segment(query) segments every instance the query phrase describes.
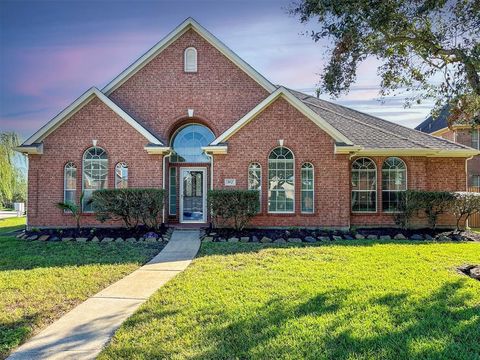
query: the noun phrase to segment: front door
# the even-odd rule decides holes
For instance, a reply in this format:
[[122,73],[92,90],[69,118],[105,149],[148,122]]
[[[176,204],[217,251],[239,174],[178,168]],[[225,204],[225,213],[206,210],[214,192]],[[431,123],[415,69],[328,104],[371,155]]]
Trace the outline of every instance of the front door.
[[206,168],[181,168],[180,173],[180,223],[202,223],[206,222]]

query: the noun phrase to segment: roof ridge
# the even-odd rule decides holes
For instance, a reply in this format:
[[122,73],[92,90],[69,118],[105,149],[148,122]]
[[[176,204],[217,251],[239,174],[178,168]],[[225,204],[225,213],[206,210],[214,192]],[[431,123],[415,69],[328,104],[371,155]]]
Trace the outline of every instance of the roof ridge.
[[[338,104],[321,99],[316,98],[312,96],[299,91],[293,90],[317,101],[317,100],[329,103],[343,108],[352,111],[371,117],[386,123],[401,127],[409,131],[412,131],[423,135],[424,136],[429,136],[433,137],[437,140],[443,142],[449,143],[464,148],[469,148],[469,147],[459,143],[454,142],[450,140],[443,138],[434,136],[416,129],[409,128],[409,127],[386,120],[373,115],[369,114]],[[399,138],[417,143],[419,143],[418,141],[407,138],[403,138],[396,134],[387,130],[365,123],[359,120],[352,117],[347,116],[337,112],[330,109],[325,108],[319,105],[310,103],[311,105],[320,107],[325,110],[336,114],[343,117],[348,118],[359,123],[361,123],[367,126],[373,127],[383,131],[391,134]],[[434,148],[426,145],[423,145],[429,148],[435,149]]]

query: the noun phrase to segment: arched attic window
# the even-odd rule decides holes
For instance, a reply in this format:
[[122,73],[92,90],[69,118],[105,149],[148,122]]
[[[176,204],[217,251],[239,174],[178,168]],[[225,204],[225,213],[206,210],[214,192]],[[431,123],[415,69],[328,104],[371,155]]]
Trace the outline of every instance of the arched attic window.
[[197,51],[194,47],[190,47],[184,50],[184,71],[187,72],[197,72]]

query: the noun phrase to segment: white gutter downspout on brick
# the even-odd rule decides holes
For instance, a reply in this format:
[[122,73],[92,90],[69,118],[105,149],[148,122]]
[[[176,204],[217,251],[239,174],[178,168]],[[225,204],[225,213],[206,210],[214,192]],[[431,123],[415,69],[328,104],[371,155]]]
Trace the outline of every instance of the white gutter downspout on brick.
[[[167,189],[165,189],[166,179],[165,171],[166,169],[166,159],[170,157],[172,153],[172,150],[168,150],[170,151],[165,155],[164,155],[162,160],[163,164],[162,173],[162,187],[164,191]],[[165,205],[163,206],[162,215],[162,222],[164,225],[165,221]],[[167,196],[165,192],[165,194],[165,200]]]

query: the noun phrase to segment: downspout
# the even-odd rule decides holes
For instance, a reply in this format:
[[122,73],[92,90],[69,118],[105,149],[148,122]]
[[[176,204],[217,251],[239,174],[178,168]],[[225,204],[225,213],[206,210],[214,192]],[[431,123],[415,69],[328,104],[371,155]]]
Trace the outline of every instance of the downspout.
[[[166,159],[170,157],[172,153],[172,152],[170,149],[167,154],[168,155],[164,155],[162,160],[163,164],[162,173],[162,187],[165,192],[166,188],[165,190],[166,181],[166,176],[165,172],[166,168]],[[164,205],[162,212],[162,223],[165,224],[165,207]]]
[[213,183],[214,165],[214,159],[213,155],[210,154],[206,152],[204,153],[211,159],[210,172],[210,190],[213,190]]

